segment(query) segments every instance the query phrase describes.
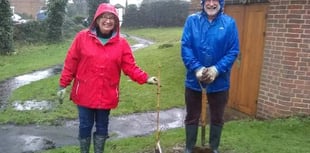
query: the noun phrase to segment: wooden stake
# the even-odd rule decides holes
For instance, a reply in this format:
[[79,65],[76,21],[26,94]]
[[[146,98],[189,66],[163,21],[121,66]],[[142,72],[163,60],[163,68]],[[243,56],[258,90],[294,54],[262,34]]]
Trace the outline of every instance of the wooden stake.
[[160,144],[160,119],[159,121],[160,115],[159,117],[160,109],[160,86],[161,88],[160,79],[160,70],[161,66],[159,66],[158,69],[158,74],[157,78],[158,76],[157,92],[157,129],[156,136],[155,153],[162,153],[162,150]]

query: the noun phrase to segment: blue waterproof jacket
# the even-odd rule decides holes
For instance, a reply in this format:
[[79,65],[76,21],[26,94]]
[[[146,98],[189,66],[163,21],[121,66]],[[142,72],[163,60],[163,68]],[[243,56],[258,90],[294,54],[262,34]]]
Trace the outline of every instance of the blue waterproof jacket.
[[181,41],[181,53],[182,59],[187,70],[186,74],[185,85],[186,87],[197,91],[201,91],[201,86],[200,88],[199,82],[195,75],[195,71],[204,66],[204,67],[215,66],[218,71],[218,75],[216,79],[211,83],[207,85],[202,85],[207,89],[207,93],[217,92],[222,91],[228,90],[230,86],[230,74],[232,66],[239,52],[239,43],[238,32],[235,20],[231,17],[223,13],[224,1],[220,0],[221,9],[216,18],[211,22],[209,22],[207,14],[203,11],[198,12],[189,16],[186,21],[184,26],[183,33]]

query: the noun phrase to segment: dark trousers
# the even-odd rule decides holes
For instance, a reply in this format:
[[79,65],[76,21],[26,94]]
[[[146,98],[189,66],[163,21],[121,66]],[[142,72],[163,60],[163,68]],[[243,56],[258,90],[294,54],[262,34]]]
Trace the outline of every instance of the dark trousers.
[[[222,92],[208,93],[207,95],[209,112],[208,116],[210,121],[210,124],[213,125],[223,126],[224,122],[223,115],[224,117],[224,111],[228,100],[228,96],[229,92],[227,91],[220,91]],[[202,92],[192,90],[186,87],[185,92],[186,113],[185,121],[185,125],[198,125],[201,113],[202,101],[201,103],[202,96]]]
[[97,134],[95,135],[108,136],[108,130],[109,118],[110,110],[96,109],[87,108],[82,106],[78,106],[79,120],[80,124],[79,125],[79,138],[81,138],[82,139],[91,137],[92,131],[92,129],[95,123],[96,130],[95,133]]

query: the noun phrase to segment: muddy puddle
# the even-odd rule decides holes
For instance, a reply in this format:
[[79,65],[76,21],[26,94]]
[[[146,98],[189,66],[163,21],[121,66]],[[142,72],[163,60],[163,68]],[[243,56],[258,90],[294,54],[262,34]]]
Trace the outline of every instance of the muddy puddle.
[[[0,139],[6,141],[0,141],[0,153],[27,153],[36,151],[43,150],[70,145],[78,145],[77,135],[78,133],[78,120],[68,121],[62,126],[51,126],[29,125],[24,126],[6,125],[1,125],[0,130]],[[126,116],[112,117],[110,119],[109,131],[110,139],[116,139],[129,137],[136,136],[142,136],[151,134],[156,131],[157,123],[157,112],[149,112],[147,113],[142,113],[127,115]],[[161,130],[162,131],[173,128],[182,127],[183,125],[184,115],[185,111],[182,109],[176,108],[160,112],[160,121],[159,125]]]

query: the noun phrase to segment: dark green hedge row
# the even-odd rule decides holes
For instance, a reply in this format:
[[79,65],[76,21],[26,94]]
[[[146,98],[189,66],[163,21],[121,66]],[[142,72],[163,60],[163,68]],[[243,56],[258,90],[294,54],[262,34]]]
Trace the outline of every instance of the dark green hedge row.
[[13,51],[13,41],[12,30],[13,32],[12,26],[13,24],[11,19],[12,13],[10,8],[10,4],[8,0],[1,0],[0,3],[0,41],[0,54],[7,54]]

